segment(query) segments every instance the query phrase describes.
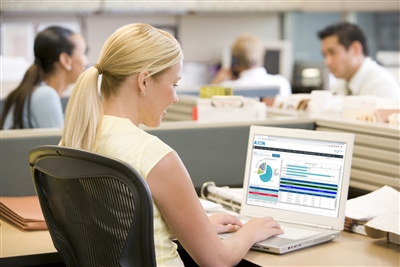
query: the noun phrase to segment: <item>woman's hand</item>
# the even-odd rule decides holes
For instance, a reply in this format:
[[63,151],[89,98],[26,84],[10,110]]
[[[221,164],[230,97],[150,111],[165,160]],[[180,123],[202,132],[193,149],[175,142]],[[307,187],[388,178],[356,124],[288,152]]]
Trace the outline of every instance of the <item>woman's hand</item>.
[[243,227],[243,231],[245,227],[246,228],[250,228],[251,232],[255,233],[255,238],[254,243],[264,240],[275,235],[281,234],[284,233],[279,224],[271,217],[265,217],[261,218],[253,218],[248,221]]
[[234,232],[238,230],[242,227],[243,224],[241,223],[239,219],[234,216],[227,214],[214,214],[210,216],[209,217],[210,223],[212,224],[217,234],[222,233],[230,232]]

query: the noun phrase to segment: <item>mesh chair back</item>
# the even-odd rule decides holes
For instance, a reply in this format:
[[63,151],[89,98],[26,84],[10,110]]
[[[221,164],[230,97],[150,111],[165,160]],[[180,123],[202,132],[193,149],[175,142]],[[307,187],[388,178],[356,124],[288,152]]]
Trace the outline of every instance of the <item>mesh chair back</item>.
[[140,175],[130,166],[118,160],[81,150],[55,146],[40,146],[30,151],[29,158],[32,177],[39,199],[42,210],[54,244],[67,266],[156,266],[154,248],[153,223],[153,213],[151,195],[146,183]]

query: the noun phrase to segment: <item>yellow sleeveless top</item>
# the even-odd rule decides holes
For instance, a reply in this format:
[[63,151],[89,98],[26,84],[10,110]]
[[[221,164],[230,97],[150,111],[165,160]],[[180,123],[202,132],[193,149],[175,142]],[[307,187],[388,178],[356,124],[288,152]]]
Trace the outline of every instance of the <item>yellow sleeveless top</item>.
[[[136,126],[128,119],[105,115],[102,119],[100,127],[100,131],[98,147],[95,152],[105,155],[117,158],[127,163],[137,170],[141,175],[145,179],[152,168],[167,154],[174,150],[156,137],[149,134]],[[184,266],[177,251],[177,246],[174,242],[170,240],[171,231],[165,222],[157,206],[153,199],[154,229],[155,253],[158,266]]]

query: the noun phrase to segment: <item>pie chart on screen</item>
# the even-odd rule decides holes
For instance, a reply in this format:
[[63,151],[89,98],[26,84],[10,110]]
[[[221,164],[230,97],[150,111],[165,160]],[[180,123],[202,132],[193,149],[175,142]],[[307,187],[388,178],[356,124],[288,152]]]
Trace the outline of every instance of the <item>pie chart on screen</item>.
[[265,163],[263,163],[259,165],[257,173],[262,181],[264,182],[268,182],[272,178],[273,172],[271,167],[264,162]]

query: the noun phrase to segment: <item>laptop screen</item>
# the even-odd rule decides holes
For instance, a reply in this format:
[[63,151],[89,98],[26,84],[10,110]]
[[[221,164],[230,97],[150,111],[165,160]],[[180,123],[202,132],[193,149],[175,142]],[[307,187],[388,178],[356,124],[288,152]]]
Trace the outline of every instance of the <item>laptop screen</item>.
[[246,204],[312,214],[333,217],[337,217],[339,208],[343,170],[345,159],[346,143],[342,142],[322,141],[288,137],[254,134],[248,181]]

